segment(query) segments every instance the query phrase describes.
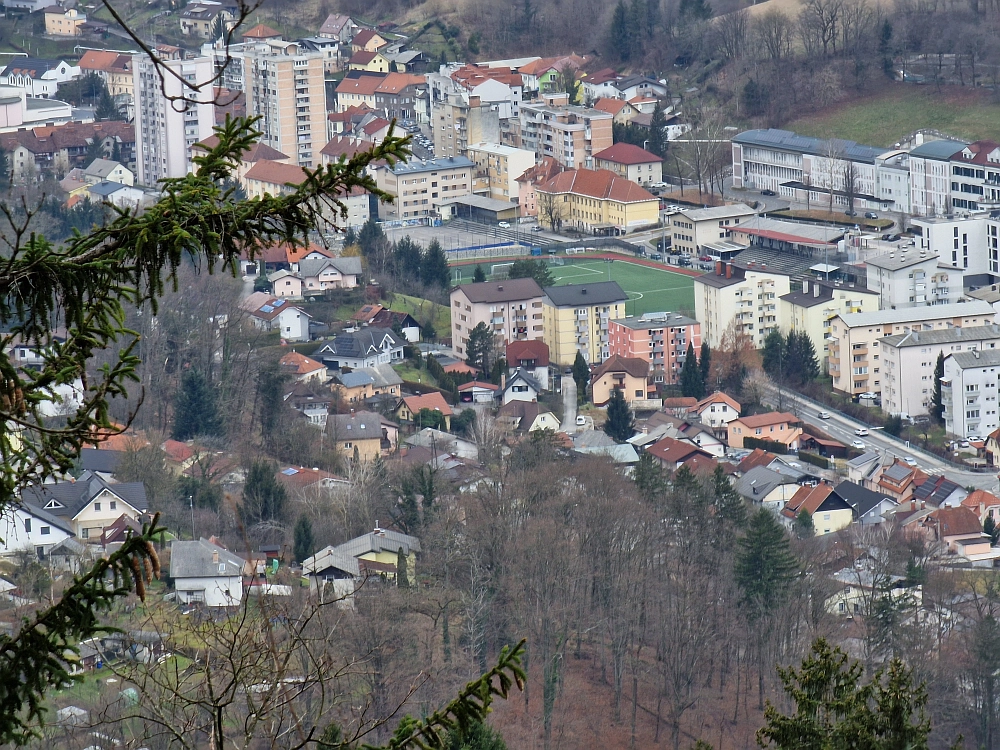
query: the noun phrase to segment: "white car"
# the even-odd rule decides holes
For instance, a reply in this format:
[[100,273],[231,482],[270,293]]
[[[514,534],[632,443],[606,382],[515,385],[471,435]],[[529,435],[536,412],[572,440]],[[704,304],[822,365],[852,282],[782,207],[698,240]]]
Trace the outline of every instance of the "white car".
[[505,221],[501,221],[497,223],[499,228],[509,229],[511,226],[509,222]]
[[873,400],[879,397],[877,393],[871,392],[865,392],[859,395],[859,399],[864,399]]
[[851,444],[852,448],[863,451],[867,448],[864,442],[860,440],[853,440]]
[[916,466],[917,462],[915,458],[911,456],[905,456],[904,459],[905,463],[910,466]]
[[869,431],[865,428],[860,428],[855,430],[855,434],[860,437],[868,436],[869,435]]
[[576,418],[576,425],[579,426],[584,426],[587,424],[586,417],[579,414]]
[[825,420],[830,419],[831,417],[830,413],[826,411],[821,411],[817,414],[819,418]]

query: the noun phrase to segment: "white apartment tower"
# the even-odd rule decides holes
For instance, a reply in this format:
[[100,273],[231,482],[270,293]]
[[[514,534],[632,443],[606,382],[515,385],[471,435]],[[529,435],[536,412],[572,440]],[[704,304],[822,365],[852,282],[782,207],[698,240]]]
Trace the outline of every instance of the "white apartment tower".
[[[213,87],[210,83],[201,90],[190,89],[167,71],[160,73],[148,55],[133,56],[133,71],[135,100],[136,160],[139,185],[154,186],[162,179],[180,177],[188,173],[191,167],[191,146],[213,134],[214,120]],[[159,63],[175,73],[188,83],[197,84],[211,81],[215,71],[211,60],[208,56],[185,60],[167,60]]]
[[262,133],[261,142],[289,156],[292,163],[302,167],[314,167],[321,163],[320,151],[327,141],[324,53],[304,51],[296,43],[275,40],[244,46],[244,83],[248,116],[261,116],[255,125]]

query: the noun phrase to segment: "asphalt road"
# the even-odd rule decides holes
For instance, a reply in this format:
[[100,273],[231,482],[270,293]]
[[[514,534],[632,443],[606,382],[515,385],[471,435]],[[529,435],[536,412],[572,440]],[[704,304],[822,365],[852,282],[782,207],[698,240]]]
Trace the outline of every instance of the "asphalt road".
[[[934,454],[928,453],[914,445],[906,446],[905,442],[887,434],[882,429],[873,429],[811,400],[785,390],[772,389],[767,401],[777,409],[793,413],[802,421],[821,429],[832,437],[848,445],[855,439],[864,441],[867,450],[876,450],[895,457],[912,456],[924,471],[931,474],[944,475],[963,486],[973,486],[993,491],[997,488],[997,476],[989,472],[975,472],[958,469]],[[854,431],[860,428],[869,429],[869,435],[859,438]],[[831,415],[830,419],[819,419],[819,411],[827,411]]]
[[564,419],[561,429],[569,435],[575,434],[576,430],[577,398],[577,386],[572,376],[568,375],[563,375],[561,381],[561,385],[563,397]]

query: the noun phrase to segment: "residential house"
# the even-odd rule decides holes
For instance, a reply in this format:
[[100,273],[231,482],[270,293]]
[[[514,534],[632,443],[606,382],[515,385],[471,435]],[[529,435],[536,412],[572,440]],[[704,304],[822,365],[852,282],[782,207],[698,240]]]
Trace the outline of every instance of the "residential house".
[[573,284],[546,288],[543,309],[543,339],[549,348],[551,360],[560,366],[572,366],[579,351],[588,363],[599,363],[611,356],[609,327],[611,320],[624,318],[628,297],[616,281],[603,281],[589,284]]
[[334,552],[357,559],[363,575],[382,575],[395,582],[398,557],[401,550],[407,561],[407,574],[411,586],[416,586],[416,553],[422,552],[419,538],[397,532],[380,528],[376,525],[373,531],[334,547]]
[[297,273],[286,269],[282,269],[268,276],[267,279],[271,286],[274,296],[285,299],[294,300],[301,300],[303,296],[302,293],[302,281]]
[[598,235],[622,235],[656,226],[659,222],[659,200],[639,185],[608,170],[567,167],[548,181],[535,187],[539,223],[550,229],[559,230],[565,227]]
[[698,352],[701,346],[701,325],[697,320],[675,313],[665,312],[653,312],[634,317],[610,320],[608,324],[609,356],[619,355],[623,357],[648,359],[653,383],[678,384],[689,344]]
[[367,327],[355,331],[338,334],[333,341],[323,345],[315,354],[330,370],[349,368],[353,370],[400,362],[403,358],[403,344],[401,338],[390,329],[373,327]]
[[380,74],[356,71],[352,71],[337,84],[335,91],[338,112],[343,113],[347,112],[353,108],[363,107],[369,110],[374,110],[376,105],[376,91],[386,76]]
[[664,98],[670,93],[665,84],[647,76],[639,74],[634,74],[615,79],[612,84],[617,92],[617,98],[629,101],[639,98]]
[[196,603],[211,607],[230,607],[239,605],[243,597],[243,573],[246,566],[246,561],[211,541],[202,538],[197,541],[172,541],[170,547],[170,575],[179,603],[187,605]]
[[543,389],[539,382],[526,372],[516,369],[508,378],[505,386],[499,394],[499,398],[504,405],[514,401],[536,401]]
[[732,228],[752,217],[756,217],[756,210],[744,204],[743,203],[707,208],[685,208],[669,214],[665,221],[674,251],[689,256],[698,257],[709,251],[706,247],[732,238]]
[[508,425],[514,433],[522,435],[542,430],[558,431],[561,423],[554,413],[539,405],[537,401],[512,400],[503,405],[498,411],[497,416],[498,422]]
[[852,395],[868,392],[878,393],[882,390],[881,381],[878,340],[889,336],[916,331],[920,332],[957,327],[983,326],[994,322],[995,312],[989,303],[981,301],[963,303],[846,314],[839,314],[832,320],[828,342],[829,368],[835,390]]
[[438,157],[461,157],[466,155],[469,144],[482,143],[504,143],[521,148],[520,139],[515,136],[522,103],[523,78],[508,68],[493,68],[455,63],[440,66],[438,72],[427,73],[426,79],[435,152]]
[[380,216],[386,219],[402,219],[440,215],[442,211],[442,204],[453,199],[471,195],[475,164],[464,155],[423,160],[398,161],[392,165],[381,165],[376,168],[376,182],[380,189],[396,197],[392,204],[383,202],[379,204]]
[[1000,466],[1000,429],[992,431],[988,436],[984,447],[988,465],[993,467]]
[[387,40],[375,31],[371,29],[362,29],[353,36],[351,42],[351,48],[352,52],[367,51],[376,51],[383,48],[388,44]]
[[958,507],[969,494],[967,489],[944,476],[932,476],[927,477],[918,483],[911,498],[910,503],[933,508],[942,507]]
[[325,429],[330,444],[340,454],[349,460],[355,457],[366,462],[390,452],[388,437],[383,441],[382,417],[375,412],[360,411],[347,414],[336,414],[328,416]]
[[97,123],[70,122],[60,125],[33,127],[25,121],[18,130],[0,135],[0,145],[6,153],[14,180],[24,180],[55,173],[67,172],[75,167],[82,167],[87,159],[87,152],[96,137],[101,142],[105,153],[110,153],[116,144],[122,152],[122,162],[127,165],[135,162],[135,130],[131,124],[113,121]]
[[375,327],[398,329],[406,340],[412,343],[420,342],[420,323],[408,313],[388,310],[378,304],[370,304],[363,307],[350,318],[362,325],[377,326]]
[[580,168],[590,164],[595,154],[613,146],[613,115],[600,110],[569,104],[567,94],[548,94],[536,101],[521,104],[519,112],[520,128],[520,147],[534,152],[537,159],[551,157],[568,169]]
[[990,550],[989,538],[983,534],[982,526],[977,514],[969,508],[961,507],[939,508],[924,516],[916,516],[904,522],[904,528],[908,534],[920,535],[929,542],[937,542],[945,547],[948,551],[974,561],[1000,558],[1000,549]]
[[792,528],[797,517],[804,512],[808,513],[812,520],[816,536],[821,536],[836,532],[850,525],[853,519],[853,508],[835,492],[829,484],[820,484],[814,487],[802,486],[785,505],[780,514],[783,521],[787,527]]
[[378,51],[359,51],[353,53],[347,62],[349,70],[388,74],[390,70],[390,61]]
[[694,277],[695,317],[701,324],[701,336],[714,350],[720,346],[724,332],[734,321],[740,330],[752,338],[756,347],[761,349],[768,333],[780,329],[778,298],[788,293],[790,288],[790,275],[756,268],[743,267],[727,261],[718,261],[714,272]]
[[113,51],[98,50],[94,49],[85,51],[79,62],[80,75],[96,74],[105,82],[112,97],[124,96],[132,98],[134,91],[131,55],[124,54]]
[[296,382],[290,389],[286,387],[283,399],[286,404],[307,419],[310,424],[319,427],[325,427],[332,400],[329,390],[324,393],[314,390],[314,386],[306,383]]
[[166,468],[175,474],[182,473],[192,466],[195,461],[195,451],[193,447],[186,443],[172,439],[168,439],[159,445],[164,454],[164,461]]
[[234,23],[233,8],[225,6],[219,3],[214,3],[210,5],[196,2],[186,6],[180,16],[180,29],[182,35],[197,37],[201,39],[210,39],[217,18],[221,17],[224,27],[228,30],[232,28]]
[[941,393],[946,432],[961,437],[979,437],[990,434],[1000,428],[1000,416],[997,415],[1000,377],[1000,349],[975,350],[947,355],[944,361],[944,375],[941,379]]
[[877,484],[873,486],[869,485],[870,489],[892,498],[897,504],[901,504],[912,497],[917,485],[926,475],[916,467],[910,466],[903,461],[897,459],[887,466],[883,466],[878,478]]
[[[276,480],[290,493],[294,493],[300,496],[304,494],[314,495],[319,492],[325,492],[335,488],[346,489],[350,487],[350,482],[329,472],[320,469],[301,466],[287,466],[278,470],[275,476]],[[279,547],[273,551],[281,551]]]
[[353,36],[360,28],[350,17],[345,15],[332,13],[326,19],[318,31],[318,36],[325,38],[334,39],[345,45],[349,45]]
[[749,502],[766,508],[778,514],[799,489],[798,483],[792,478],[769,469],[765,464],[749,467],[734,484],[734,488],[738,494]]
[[700,401],[691,409],[690,413],[697,416],[702,424],[716,430],[727,430],[729,423],[738,418],[741,410],[741,404],[727,394],[720,391],[716,391]]
[[0,557],[8,558],[25,552],[40,560],[44,559],[52,548],[75,536],[74,526],[67,519],[61,518],[30,503],[20,502],[8,506],[0,517]]
[[564,73],[569,70],[577,73],[583,65],[587,62],[587,58],[572,54],[561,56],[538,58],[517,68],[517,72],[523,79],[525,91],[534,94],[542,93],[561,92],[565,86],[563,79]]
[[[55,99],[59,84],[68,82],[80,76],[80,67],[71,65],[61,60],[52,60],[27,57],[15,57],[0,72],[0,85],[15,88],[24,92],[27,97],[39,99]],[[33,104],[39,107],[39,102]]]
[[446,430],[450,431],[453,411],[439,392],[434,391],[424,395],[412,396],[402,398],[396,408],[395,413],[401,422],[415,423],[422,409],[426,409],[439,412],[443,418]]
[[295,382],[309,382],[322,383],[326,381],[328,376],[324,364],[299,353],[293,351],[282,356],[279,362],[282,373],[286,374]]
[[1000,499],[992,493],[982,489],[977,489],[972,492],[962,501],[961,505],[975,512],[979,518],[981,523],[986,521],[987,518],[992,518],[995,523],[1000,523]]
[[708,459],[712,458],[710,454],[692,442],[683,441],[668,437],[666,437],[649,446],[645,450],[662,468],[672,473],[678,469],[694,456],[699,455]]
[[613,125],[628,125],[636,116],[640,114],[639,110],[625,100],[614,98],[604,98],[602,97],[593,102],[593,108],[600,111],[613,115]]
[[103,181],[88,187],[87,192],[91,201],[97,203],[107,203],[120,208],[136,209],[140,208],[149,201],[147,194],[141,189],[117,182]]
[[357,583],[361,576],[359,560],[353,556],[337,551],[332,545],[324,548],[302,562],[302,574],[309,579],[310,594],[318,597],[321,603],[336,601],[346,606],[353,606],[353,598]]
[[129,186],[133,186],[135,182],[135,175],[123,165],[116,161],[100,158],[92,161],[83,171],[84,181],[90,186],[104,181],[108,181]]
[[74,8],[64,8],[54,4],[43,10],[45,29],[45,33],[50,36],[72,37],[79,36],[83,33],[82,28],[87,21],[87,15]]
[[531,376],[545,390],[550,390],[549,371],[549,348],[542,340],[533,340],[508,342],[505,353],[505,358],[508,368],[508,375],[512,375],[515,371],[519,370]]
[[634,407],[638,401],[645,407],[648,400],[655,399],[656,392],[649,393],[649,363],[644,359],[623,357],[615,355],[602,362],[593,373],[591,377],[592,398],[595,406],[605,406],[610,399],[613,390],[620,390],[627,403]]
[[834,492],[842,499],[852,507],[855,522],[864,525],[870,525],[882,523],[899,504],[891,497],[871,490],[852,481],[843,481],[834,487]]
[[730,448],[743,448],[745,438],[752,438],[780,443],[790,450],[796,450],[798,446],[798,440],[802,433],[798,418],[792,414],[780,412],[771,412],[741,418],[734,420],[728,424],[728,441]]
[[459,400],[463,402],[472,403],[493,403],[500,386],[490,383],[477,381],[473,380],[458,386]]
[[[269,331],[278,331],[283,339],[287,341],[310,341],[309,322],[311,316],[303,308],[289,304],[283,299],[271,297],[264,302],[255,304],[248,310],[251,323],[257,328]],[[249,297],[243,304],[250,303]]]
[[97,543],[106,526],[110,526],[123,514],[136,521],[148,510],[145,488],[141,482],[109,483],[90,471],[83,471],[76,480],[26,487],[21,494],[23,502],[41,509],[62,520],[63,525],[71,527],[74,535],[80,540],[89,543]]
[[662,181],[662,158],[635,145],[624,142],[620,142],[593,155],[595,169],[612,171],[621,177],[640,185],[647,187]]
[[339,398],[348,403],[359,403],[371,400],[385,400],[395,404],[400,397],[402,380],[389,363],[369,367],[359,368],[350,372],[342,372],[334,375],[331,389]]
[[451,326],[452,348],[455,356],[464,359],[468,356],[466,349],[470,332],[480,323],[486,325],[495,335],[499,347],[515,341],[542,339],[544,326],[543,315],[544,293],[534,279],[526,278],[492,282],[486,282],[460,285],[451,290]]
[[[259,162],[274,162],[290,166],[290,157],[279,151],[261,142],[257,142],[247,150],[243,151],[233,173],[234,178],[246,187],[246,174]],[[192,145],[192,157],[202,155],[212,148],[218,145],[218,135],[212,135]],[[300,172],[291,173],[294,180],[300,177]]]
[[737,475],[743,476],[752,469],[759,466],[768,467],[779,457],[777,455],[759,448],[754,448],[751,452],[738,463],[736,471]]
[[126,455],[124,451],[83,447],[80,453],[80,467],[84,470],[90,471],[105,481],[114,482],[114,475],[122,458]]
[[312,259],[304,259],[298,263],[298,269],[297,273],[302,280],[302,292],[304,296],[310,296],[319,295],[331,289],[348,289],[357,287],[363,274],[361,258],[352,256]]
[[833,318],[840,314],[878,311],[879,307],[879,295],[861,286],[839,281],[825,281],[817,279],[804,279],[798,289],[798,282],[791,286],[791,291],[779,297],[779,324],[781,330],[803,332],[809,336],[823,371],[827,370],[827,343]]
[[964,293],[963,272],[961,268],[941,262],[938,256],[915,248],[907,252],[907,248],[901,246],[898,250],[866,259],[868,289],[879,294],[881,309],[901,309],[934,305],[952,304],[961,301]]
[[[547,182],[565,168],[551,157],[544,157],[534,166],[525,171],[521,176],[516,178],[519,186],[518,191],[518,203],[521,217],[539,217],[537,192],[536,187]],[[551,204],[547,202],[546,207],[550,208]],[[553,207],[552,212],[556,211]]]

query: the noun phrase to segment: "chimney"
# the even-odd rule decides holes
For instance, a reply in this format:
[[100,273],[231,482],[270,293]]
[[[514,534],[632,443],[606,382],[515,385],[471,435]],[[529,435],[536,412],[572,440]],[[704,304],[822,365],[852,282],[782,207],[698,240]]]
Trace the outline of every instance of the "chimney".
[[219,555],[218,550],[213,550],[212,555],[213,564],[218,564],[219,562]]
[[587,294],[587,290],[588,289],[584,288],[581,291],[582,296]]
[[724,272],[724,265],[725,267],[724,261],[718,260],[715,265],[716,275],[722,276]]
[[910,505],[910,511],[912,512],[916,510],[916,502],[915,500],[911,500]]
[[732,264],[727,262],[726,267],[726,278],[731,280],[732,276]]

